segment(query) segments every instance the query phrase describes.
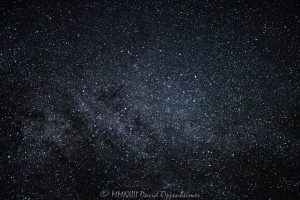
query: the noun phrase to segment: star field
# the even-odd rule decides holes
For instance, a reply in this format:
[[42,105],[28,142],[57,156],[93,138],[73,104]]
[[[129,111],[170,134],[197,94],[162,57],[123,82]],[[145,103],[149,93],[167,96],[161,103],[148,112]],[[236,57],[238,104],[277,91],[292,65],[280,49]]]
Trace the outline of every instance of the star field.
[[299,31],[300,27],[299,2],[293,1],[191,1],[48,1],[20,1],[4,1],[0,6],[0,105],[0,199],[89,199],[101,199],[101,191],[128,190],[153,192],[161,191],[198,193],[204,199],[295,199],[299,198],[300,170],[299,153],[300,109]]

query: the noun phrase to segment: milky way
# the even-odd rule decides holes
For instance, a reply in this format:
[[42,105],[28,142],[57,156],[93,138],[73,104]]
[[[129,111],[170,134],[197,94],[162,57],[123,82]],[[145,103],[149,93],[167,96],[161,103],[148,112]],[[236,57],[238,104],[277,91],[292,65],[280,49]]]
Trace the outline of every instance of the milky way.
[[300,196],[299,127],[300,100],[299,69],[299,1],[255,2],[239,1],[234,3],[214,1],[38,1],[34,3],[8,1],[0,6],[1,19],[0,68],[1,117],[0,154],[0,199],[104,199],[103,192],[120,191],[143,191],[149,193],[164,191],[177,194],[181,192],[200,195],[197,199],[295,199]]

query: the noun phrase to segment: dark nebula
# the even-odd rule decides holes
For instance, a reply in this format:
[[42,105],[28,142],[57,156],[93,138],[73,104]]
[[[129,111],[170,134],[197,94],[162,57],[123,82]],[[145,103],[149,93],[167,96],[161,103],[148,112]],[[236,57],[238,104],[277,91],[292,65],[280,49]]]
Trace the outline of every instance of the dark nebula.
[[267,1],[177,0],[172,1],[142,0],[87,1],[3,0],[0,5],[0,200],[83,200],[113,199],[112,195],[103,199],[103,191],[143,191],[148,193],[161,192],[200,194],[200,199],[298,199],[300,195],[300,48],[300,2],[284,0]]

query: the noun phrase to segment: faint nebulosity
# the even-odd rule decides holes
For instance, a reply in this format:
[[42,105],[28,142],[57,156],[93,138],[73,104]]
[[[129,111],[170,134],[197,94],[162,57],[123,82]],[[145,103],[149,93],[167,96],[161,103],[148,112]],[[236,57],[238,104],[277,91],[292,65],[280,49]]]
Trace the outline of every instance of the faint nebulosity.
[[5,0],[0,5],[0,155],[0,199],[83,200],[101,199],[100,191],[129,190],[152,192],[161,191],[198,193],[204,199],[299,199],[300,172],[300,57],[299,50],[300,30],[299,1],[245,1],[184,0],[180,1],[135,0],[93,1],[45,1]]

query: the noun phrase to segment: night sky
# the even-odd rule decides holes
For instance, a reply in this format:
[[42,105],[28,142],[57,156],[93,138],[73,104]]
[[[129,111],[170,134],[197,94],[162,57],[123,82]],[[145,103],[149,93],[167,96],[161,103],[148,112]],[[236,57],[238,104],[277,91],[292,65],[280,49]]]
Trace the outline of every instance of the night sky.
[[103,192],[122,191],[142,191],[149,193],[164,191],[176,194],[182,192],[201,195],[197,199],[298,199],[300,195],[300,2],[287,0],[271,1],[180,0],[176,1],[138,0],[90,1],[2,0],[0,6],[0,200],[90,200],[113,199],[110,193],[106,198]]

